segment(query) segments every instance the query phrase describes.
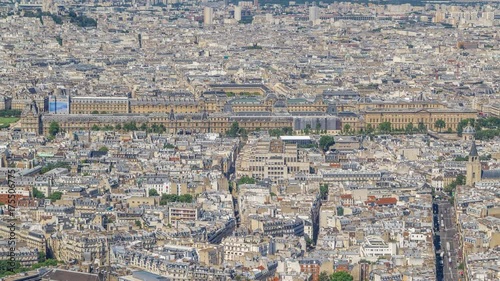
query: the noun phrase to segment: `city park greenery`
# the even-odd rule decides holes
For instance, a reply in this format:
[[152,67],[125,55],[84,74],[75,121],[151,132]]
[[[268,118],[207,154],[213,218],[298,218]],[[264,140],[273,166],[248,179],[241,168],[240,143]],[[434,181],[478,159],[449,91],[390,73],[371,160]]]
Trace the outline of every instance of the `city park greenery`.
[[247,176],[245,176],[241,177],[237,182],[237,185],[250,184],[255,184],[256,182],[256,180],[252,178]]
[[15,117],[20,118],[21,116],[22,111],[20,110],[0,110],[0,117]]
[[178,195],[172,194],[162,194],[161,197],[160,201],[160,205],[166,205],[169,203],[175,202],[186,203],[192,203],[193,201],[193,196],[189,194]]
[[150,197],[157,196],[159,196],[159,194],[156,189],[149,189],[148,194]]
[[319,147],[325,152],[329,150],[329,147],[335,144],[334,137],[329,135],[324,135],[320,137],[319,143]]
[[60,200],[63,194],[62,192],[57,191],[52,193],[49,197],[45,197],[44,193],[40,191],[36,188],[34,186],[33,191],[33,197],[39,199],[49,199],[53,202]]
[[20,118],[21,114],[21,110],[0,110],[0,129],[7,128],[11,127],[10,126],[10,124],[17,122]]
[[323,200],[327,200],[327,199],[329,188],[328,184],[320,184],[320,198]]
[[[167,194],[163,193],[161,195],[160,201],[160,205],[166,205],[169,203],[175,202],[186,203],[192,203],[194,198],[191,194],[175,195],[177,194]],[[151,197],[158,196],[160,196],[160,195],[157,190],[153,189],[149,189],[147,194]]]
[[16,117],[0,117],[0,129],[7,128],[11,127],[10,126],[10,124],[17,122],[20,118]]
[[7,276],[38,269],[43,267],[54,266],[58,265],[58,261],[54,259],[46,259],[45,253],[41,252],[38,255],[38,263],[33,264],[31,267],[23,267],[19,261],[15,261],[13,265],[9,260],[0,260],[0,279]]
[[469,125],[475,128],[475,138],[478,140],[489,140],[494,138],[500,136],[500,118],[496,117],[489,117],[487,118],[471,119],[467,119],[461,120],[457,126],[457,132],[458,136],[462,136],[463,130],[467,126]]
[[348,273],[344,271],[339,271],[329,275],[328,274],[327,272],[321,272],[319,276],[319,281],[353,281],[353,276]]
[[242,128],[240,128],[238,122],[233,122],[230,128],[226,133],[226,136],[229,137],[238,137],[240,136],[245,137],[247,136],[247,132],[246,129]]

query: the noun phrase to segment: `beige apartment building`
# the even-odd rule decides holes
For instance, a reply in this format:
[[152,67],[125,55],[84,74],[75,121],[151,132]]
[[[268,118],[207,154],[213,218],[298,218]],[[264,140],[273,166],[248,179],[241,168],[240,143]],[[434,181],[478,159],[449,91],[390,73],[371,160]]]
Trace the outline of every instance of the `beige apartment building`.
[[[25,228],[16,227],[15,232],[15,238],[18,243],[22,242],[26,244],[30,248],[35,248],[42,252],[46,250],[47,245],[46,238],[43,233],[35,232]],[[9,228],[10,222],[4,221],[0,221],[0,237],[4,239],[8,239],[11,234],[11,229]],[[15,224],[20,225],[20,221]]]
[[183,100],[175,99],[177,100],[161,98],[153,97],[142,97],[144,98],[132,99],[130,101],[130,113],[140,114],[159,113],[165,113],[165,114],[173,112],[175,114],[185,114],[200,113],[204,111],[204,105],[194,100]]
[[423,100],[411,101],[388,101],[372,100],[369,98],[362,98],[357,101],[353,103],[339,104],[337,107],[339,111],[352,111],[357,112],[376,109],[380,110],[385,109],[385,110],[394,109],[408,110],[419,109],[446,109],[446,105],[442,103],[435,101],[427,101]]
[[100,259],[101,264],[105,262],[107,257],[107,252],[106,236],[102,235],[98,235],[91,237],[78,231],[68,231],[63,233],[59,233],[51,237],[49,243],[49,247],[53,253],[54,257],[58,260],[66,262],[73,260],[83,261],[87,259],[87,260],[92,262],[96,259]]
[[173,203],[168,206],[168,216],[169,224],[173,224],[177,221],[191,221],[193,222],[197,220],[200,214],[200,206],[194,203]]
[[461,120],[468,119],[475,119],[477,116],[477,112],[473,110],[455,109],[375,109],[366,111],[362,114],[365,118],[364,120],[366,124],[371,124],[374,129],[381,123],[386,122],[390,122],[392,126],[392,129],[397,129],[401,130],[405,129],[408,124],[412,123],[415,128],[422,122],[428,129],[435,130],[440,130],[435,127],[435,122],[440,119],[445,121],[445,126],[441,131],[447,131],[449,127],[452,131],[456,131],[457,127]]
[[70,113],[75,114],[88,114],[97,113],[101,114],[108,113],[129,113],[129,101],[128,97],[103,97],[82,96],[78,97],[70,97]]
[[287,179],[298,173],[309,173],[309,162],[299,157],[298,149],[296,144],[287,144],[280,140],[255,140],[246,145],[241,152],[237,162],[236,172],[238,177],[246,176],[258,179],[269,179],[276,181]]

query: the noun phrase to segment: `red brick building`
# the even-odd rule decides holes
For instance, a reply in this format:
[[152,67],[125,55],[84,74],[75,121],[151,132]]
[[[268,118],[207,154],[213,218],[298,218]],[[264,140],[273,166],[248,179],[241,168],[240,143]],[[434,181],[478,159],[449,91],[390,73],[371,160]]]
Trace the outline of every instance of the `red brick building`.
[[319,279],[320,272],[321,268],[321,264],[319,260],[309,259],[304,259],[299,261],[301,272],[308,273],[312,274],[312,281],[318,281]]
[[0,203],[4,205],[8,205],[9,201],[10,200],[14,199],[15,203],[10,205],[14,205],[12,206],[16,207],[18,206],[18,203],[21,199],[28,198],[28,196],[25,196],[21,194],[14,194],[13,193],[14,197],[9,198],[9,194],[2,193],[1,195],[0,193]]

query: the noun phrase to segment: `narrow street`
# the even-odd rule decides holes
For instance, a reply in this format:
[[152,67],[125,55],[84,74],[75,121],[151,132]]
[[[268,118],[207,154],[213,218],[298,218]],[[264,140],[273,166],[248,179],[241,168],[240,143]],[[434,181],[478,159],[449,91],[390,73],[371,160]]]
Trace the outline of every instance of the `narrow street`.
[[443,281],[455,281],[459,280],[457,266],[458,268],[459,243],[455,220],[455,213],[452,205],[447,201],[437,201],[438,209],[439,232],[435,232],[440,236],[440,249],[443,254],[442,262],[443,266]]

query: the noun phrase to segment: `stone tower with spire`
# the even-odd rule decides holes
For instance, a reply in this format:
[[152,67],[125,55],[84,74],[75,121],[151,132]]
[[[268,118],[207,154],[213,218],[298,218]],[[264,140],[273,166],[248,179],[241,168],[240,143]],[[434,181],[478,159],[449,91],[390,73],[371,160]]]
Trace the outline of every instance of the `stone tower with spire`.
[[466,166],[466,184],[469,186],[474,186],[474,184],[480,181],[481,181],[481,172],[482,174],[480,159],[479,161],[479,157],[476,146],[475,141],[472,141],[472,145],[470,153],[469,152],[468,162]]

